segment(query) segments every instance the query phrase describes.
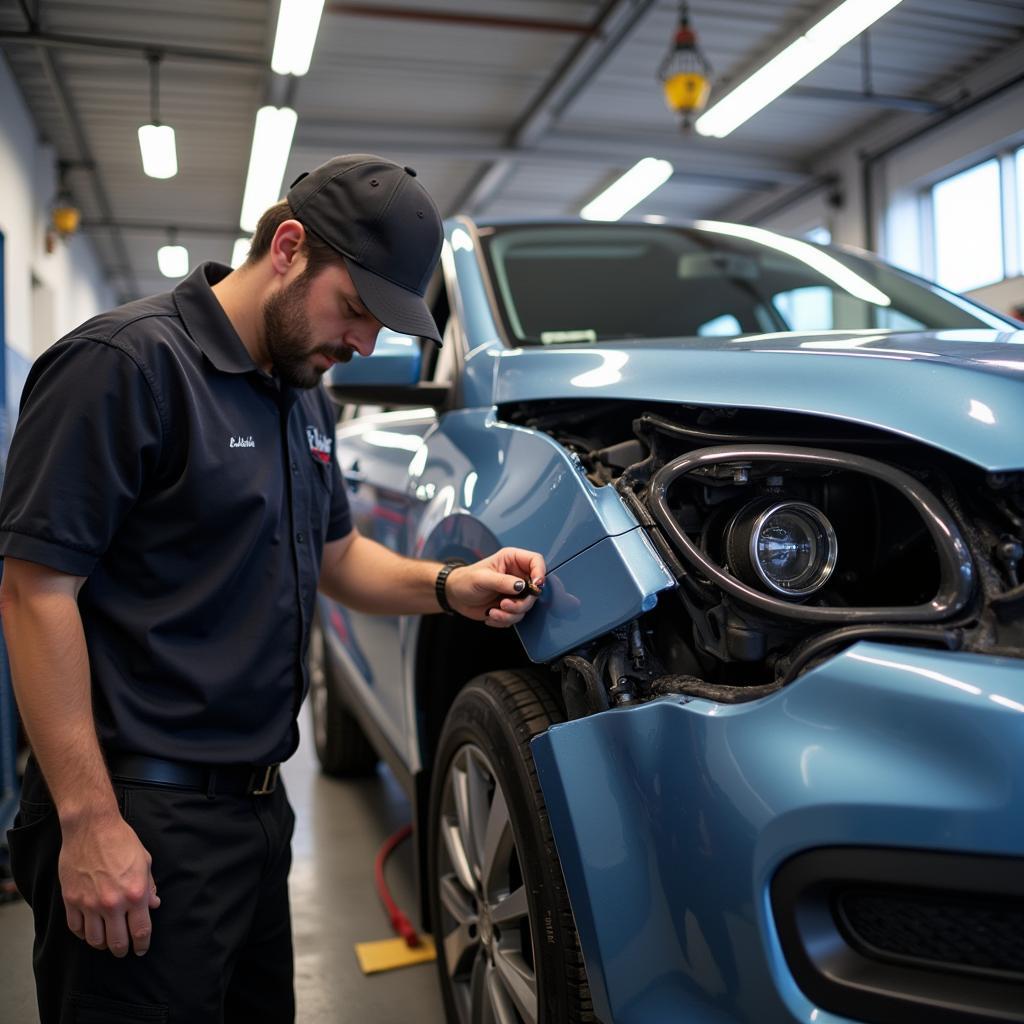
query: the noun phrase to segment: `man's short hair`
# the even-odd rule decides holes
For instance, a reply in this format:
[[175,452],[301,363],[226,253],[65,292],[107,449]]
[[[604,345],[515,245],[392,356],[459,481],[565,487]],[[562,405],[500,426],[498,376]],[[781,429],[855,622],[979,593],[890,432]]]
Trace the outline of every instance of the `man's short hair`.
[[[269,251],[276,231],[282,223],[295,217],[287,199],[282,199],[264,212],[260,218],[252,238],[246,264],[251,265],[263,258]],[[303,277],[311,277],[330,265],[344,265],[343,258],[337,251],[306,228],[305,240],[302,248],[307,257],[307,265],[303,273]]]

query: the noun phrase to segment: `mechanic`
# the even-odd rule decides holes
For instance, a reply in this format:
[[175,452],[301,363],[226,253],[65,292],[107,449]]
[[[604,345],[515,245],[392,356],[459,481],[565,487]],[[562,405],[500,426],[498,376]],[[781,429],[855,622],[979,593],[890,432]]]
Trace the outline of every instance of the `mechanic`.
[[371,355],[380,326],[441,342],[423,296],[443,243],[440,217],[414,171],[370,155],[337,157],[294,182],[286,198],[263,215],[242,268],[203,264],[170,293],[137,301],[86,322],[39,357],[27,381],[0,504],[0,554],[6,556],[0,600],[16,695],[31,747],[20,812],[9,835],[13,874],[35,918],[34,962],[41,1022],[285,1022],[293,1020],[292,950],[287,883],[294,818],[277,771],[298,744],[297,713],[307,686],[305,658],[317,591],[362,612],[412,615],[451,610],[498,628],[518,623],[533,604],[546,570],[539,554],[510,548],[463,568],[400,557],[354,530],[333,446],[335,416],[320,378],[333,363]]

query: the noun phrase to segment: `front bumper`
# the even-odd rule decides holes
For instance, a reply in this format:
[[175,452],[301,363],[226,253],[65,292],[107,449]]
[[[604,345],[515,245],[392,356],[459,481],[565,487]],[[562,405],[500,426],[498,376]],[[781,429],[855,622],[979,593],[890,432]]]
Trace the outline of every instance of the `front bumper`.
[[[838,1022],[868,1016],[837,994],[811,1000],[794,976],[792,948],[783,946],[771,892],[780,868],[811,851],[852,848],[934,857],[941,853],[994,858],[1001,871],[1019,857],[1020,876],[1024,871],[1024,661],[860,643],[768,698],[734,707],[674,696],[556,726],[533,742],[533,751],[587,966],[596,1014],[606,1024],[666,1022]],[[941,1019],[905,1003],[902,1019]],[[1004,979],[1024,1009],[1024,991]]]

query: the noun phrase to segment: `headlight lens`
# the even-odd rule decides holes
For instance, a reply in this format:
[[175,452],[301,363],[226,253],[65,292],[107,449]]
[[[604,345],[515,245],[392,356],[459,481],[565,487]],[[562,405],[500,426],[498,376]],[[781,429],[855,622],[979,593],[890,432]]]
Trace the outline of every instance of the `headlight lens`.
[[736,515],[729,526],[726,546],[731,570],[738,576],[781,595],[792,597],[804,597],[820,589],[834,570],[838,553],[836,535],[826,516],[811,504],[794,501],[760,500],[747,506]]

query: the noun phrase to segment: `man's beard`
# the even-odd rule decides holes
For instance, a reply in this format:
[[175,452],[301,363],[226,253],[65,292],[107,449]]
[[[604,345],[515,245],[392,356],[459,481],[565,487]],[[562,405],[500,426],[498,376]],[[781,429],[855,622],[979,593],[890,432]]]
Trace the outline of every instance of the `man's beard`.
[[283,382],[293,388],[310,389],[318,386],[325,371],[318,369],[311,360],[314,355],[321,353],[346,363],[352,357],[352,351],[339,347],[326,346],[314,349],[308,347],[312,330],[305,304],[312,278],[303,274],[295,282],[268,298],[263,307],[264,335],[268,352],[275,371]]

